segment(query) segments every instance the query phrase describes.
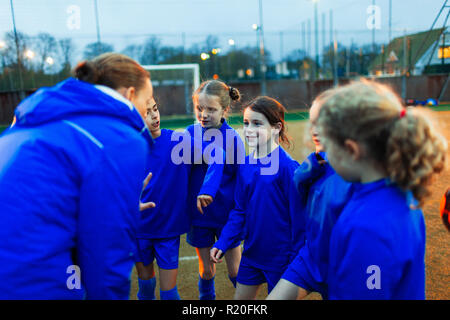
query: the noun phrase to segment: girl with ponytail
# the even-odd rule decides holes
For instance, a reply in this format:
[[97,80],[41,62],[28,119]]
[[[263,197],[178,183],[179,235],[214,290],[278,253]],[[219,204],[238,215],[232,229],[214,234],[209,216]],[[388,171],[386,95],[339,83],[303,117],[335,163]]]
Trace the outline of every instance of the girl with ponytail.
[[428,188],[433,176],[444,169],[447,146],[445,139],[435,131],[427,117],[418,109],[405,109],[397,95],[386,86],[368,81],[362,81],[331,90],[323,102],[318,123],[323,145],[331,165],[345,180],[353,182],[354,192],[333,229],[330,242],[329,268],[327,285],[330,299],[425,299],[425,226],[423,214],[420,208],[429,194]]
[[[225,151],[226,161],[221,179],[217,182],[207,173],[208,165],[204,163],[193,168],[189,187],[188,206],[192,220],[190,230],[187,235],[187,242],[196,249],[199,260],[199,279],[198,284],[200,300],[215,300],[215,265],[210,261],[209,252],[212,246],[221,233],[234,204],[232,200],[234,197],[239,155],[245,156],[245,147],[239,135],[233,128],[229,126],[225,118],[227,113],[231,109],[233,102],[241,100],[239,90],[217,80],[209,80],[201,83],[192,96],[195,115],[198,122],[190,126],[185,130],[197,141],[201,141],[203,154],[208,154],[212,147]],[[235,286],[238,269],[241,256],[240,239],[237,239],[225,256],[230,281]],[[198,196],[204,180],[212,181],[216,185],[220,186],[213,201],[212,197],[206,194]]]

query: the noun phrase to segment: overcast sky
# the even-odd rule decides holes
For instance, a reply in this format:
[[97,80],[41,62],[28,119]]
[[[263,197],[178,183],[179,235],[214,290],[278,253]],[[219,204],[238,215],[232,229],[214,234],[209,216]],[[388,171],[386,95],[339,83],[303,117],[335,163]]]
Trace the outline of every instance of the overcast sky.
[[[185,33],[186,46],[190,47],[194,43],[202,43],[208,34],[219,36],[220,46],[225,50],[229,48],[228,39],[233,38],[238,47],[256,44],[256,35],[251,26],[259,23],[258,0],[97,0],[98,5],[101,41],[113,44],[117,52],[129,45],[143,43],[146,37],[152,34],[158,35],[164,44],[182,46],[182,33]],[[71,37],[77,46],[77,57],[80,58],[85,45],[96,40],[94,0],[13,0],[17,29],[30,35],[35,35],[40,32],[48,32],[58,38]],[[279,59],[281,54],[286,55],[292,50],[303,48],[302,23],[311,18],[312,35],[311,40],[311,53],[314,54],[314,5],[312,0],[262,0],[263,10],[264,39],[275,60]],[[369,17],[366,9],[372,4],[373,0],[318,0],[319,47],[322,47],[322,13],[325,13],[325,44],[330,42],[329,11],[333,10],[333,26],[337,31],[337,40],[348,45],[352,40],[359,44],[372,42],[372,31],[368,29],[366,24]],[[445,0],[392,0],[392,37],[401,36],[405,29],[408,33],[429,30]],[[375,32],[375,41],[381,43],[388,42],[389,0],[375,0],[375,4],[380,7],[380,29]],[[0,0],[0,38],[13,28],[10,4],[10,0]],[[437,26],[441,27],[445,17],[438,20]],[[79,21],[75,16],[78,7],[80,12]]]

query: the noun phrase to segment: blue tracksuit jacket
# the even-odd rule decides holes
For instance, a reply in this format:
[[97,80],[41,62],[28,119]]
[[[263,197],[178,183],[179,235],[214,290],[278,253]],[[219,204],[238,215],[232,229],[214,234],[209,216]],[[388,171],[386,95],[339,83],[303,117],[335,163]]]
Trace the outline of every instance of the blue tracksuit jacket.
[[[148,151],[152,141],[145,123],[131,103],[114,98],[90,84],[71,78],[52,87],[41,89],[21,103],[15,111],[17,123],[3,133],[0,139],[0,299],[128,299],[131,273],[136,252],[135,240],[139,215],[139,199],[142,189],[142,183],[148,171]],[[73,266],[79,266],[81,287],[77,289],[77,278]]]

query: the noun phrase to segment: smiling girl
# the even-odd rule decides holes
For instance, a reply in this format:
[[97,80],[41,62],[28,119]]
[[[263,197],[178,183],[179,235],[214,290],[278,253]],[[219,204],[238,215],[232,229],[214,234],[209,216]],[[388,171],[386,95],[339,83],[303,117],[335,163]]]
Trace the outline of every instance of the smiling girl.
[[[226,162],[221,180],[213,182],[219,186],[214,202],[204,209],[203,214],[197,210],[197,201],[205,202],[205,199],[197,199],[202,181],[211,179],[207,174],[207,164],[195,166],[189,189],[190,197],[189,207],[192,219],[192,225],[187,237],[187,242],[196,249],[199,260],[199,280],[198,285],[201,300],[215,300],[215,288],[214,284],[215,266],[209,259],[209,250],[221,233],[223,228],[234,205],[233,201],[235,189],[237,166],[237,160],[240,154],[245,155],[244,145],[238,133],[226,123],[225,116],[230,107],[232,102],[240,100],[240,92],[235,88],[229,87],[225,83],[215,80],[211,80],[202,83],[193,95],[193,101],[195,113],[198,123],[191,126],[186,129],[197,141],[203,141],[203,151],[214,146],[224,150],[226,155]],[[236,239],[231,246],[225,257],[227,263],[229,279],[235,286],[239,263],[241,258],[240,239]],[[209,139],[210,135],[215,135],[215,139]]]
[[[289,145],[284,119],[285,109],[277,100],[267,97],[258,97],[249,103],[244,110],[244,131],[246,140],[252,152],[246,158],[245,164],[240,165],[235,195],[235,206],[219,239],[214,245],[210,252],[211,260],[216,263],[221,261],[222,254],[227,252],[234,242],[243,235],[244,241],[244,248],[237,278],[237,285],[234,299],[254,299],[261,284],[268,282],[269,293],[280,278],[286,268],[304,242],[304,221],[300,205],[298,192],[293,181],[294,172],[299,164],[289,156],[279,144]],[[269,172],[265,170],[269,166],[273,166],[273,162],[277,162],[277,170]]]
[[311,292],[319,292],[325,300],[328,296],[326,284],[328,267],[329,247],[329,241],[333,227],[342,211],[352,194],[352,184],[342,179],[327,162],[327,156],[321,143],[321,137],[318,130],[318,120],[321,106],[328,95],[330,91],[325,91],[314,100],[309,112],[310,134],[315,146],[315,152],[311,153],[297,169],[294,174],[294,181],[300,194],[306,213],[306,237],[307,241],[288,268],[268,298],[281,300],[294,299],[301,299],[305,297]]

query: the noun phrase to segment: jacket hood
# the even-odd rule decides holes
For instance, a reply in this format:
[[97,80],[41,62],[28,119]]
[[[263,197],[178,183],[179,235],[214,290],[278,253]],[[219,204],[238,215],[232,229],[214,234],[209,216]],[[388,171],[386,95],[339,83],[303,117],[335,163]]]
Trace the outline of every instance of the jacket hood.
[[[300,191],[302,187],[307,188],[323,175],[327,169],[327,165],[320,164],[317,157],[315,152],[312,152],[296,170],[294,174],[294,183]],[[326,161],[328,160],[325,152],[319,152],[319,155]]]
[[15,111],[16,121],[17,125],[30,126],[35,126],[54,121],[67,120],[74,116],[91,115],[110,117],[116,118],[128,124],[139,131],[146,132],[146,137],[152,139],[145,122],[134,107],[130,109],[128,105],[104,93],[93,85],[73,78],[70,78],[52,87],[42,88],[19,104]]

